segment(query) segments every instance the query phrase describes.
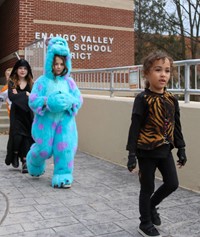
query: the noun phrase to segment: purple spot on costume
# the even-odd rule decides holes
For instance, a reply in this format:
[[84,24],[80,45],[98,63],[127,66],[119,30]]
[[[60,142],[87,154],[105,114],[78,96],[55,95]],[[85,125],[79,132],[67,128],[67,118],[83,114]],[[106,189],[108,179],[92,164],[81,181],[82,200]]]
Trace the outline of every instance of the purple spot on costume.
[[71,89],[74,90],[76,87],[76,83],[75,85],[74,81],[70,80],[68,81]]
[[38,126],[39,130],[43,130],[44,129],[44,125],[43,124],[39,124]]
[[53,138],[50,138],[48,143],[50,147],[51,145],[52,147],[53,142]]
[[37,94],[32,94],[28,97],[30,97],[30,101],[32,101],[32,102],[37,98]]
[[55,129],[57,125],[56,122],[53,122],[52,125],[52,129]]
[[42,84],[39,84],[38,86],[38,90],[41,91],[43,87]]
[[59,161],[59,157],[57,157],[53,160],[55,160],[54,162],[56,165]]
[[36,139],[35,139],[38,144],[42,144],[43,142],[44,141],[40,138]]
[[74,164],[74,160],[73,160],[69,162],[68,165],[68,166],[70,169],[73,168]]
[[63,151],[66,147],[67,149],[68,144],[65,142],[59,142],[57,145],[58,152],[59,151]]
[[42,158],[47,158],[48,154],[46,151],[42,151],[41,150],[40,155]]
[[57,135],[58,134],[61,134],[62,132],[62,127],[63,126],[59,125],[56,130]]

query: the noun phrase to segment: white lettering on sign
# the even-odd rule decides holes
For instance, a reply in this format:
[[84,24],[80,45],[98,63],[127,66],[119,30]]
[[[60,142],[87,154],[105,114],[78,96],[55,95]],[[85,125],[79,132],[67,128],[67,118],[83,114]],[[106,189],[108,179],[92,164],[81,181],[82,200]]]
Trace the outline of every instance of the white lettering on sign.
[[82,42],[91,43],[106,44],[112,44],[114,38],[106,37],[98,37],[92,36],[94,37],[88,36],[81,36],[81,40]]
[[100,45],[94,44],[96,45],[88,44],[74,44],[74,50],[77,51],[81,50],[82,51],[88,51],[103,52],[112,52],[110,46],[108,45],[104,46],[106,45]]
[[[54,37],[59,36],[65,39],[66,41],[71,42],[73,50],[71,53],[73,59],[90,60],[92,56],[92,54],[96,52],[107,53],[112,53],[112,46],[114,39],[113,37],[108,37],[104,36],[102,37],[98,36],[82,35],[79,36],[74,34],[60,34],[56,33],[56,34],[52,33],[42,32],[35,32],[35,39],[40,40],[38,39],[46,38],[50,38]],[[33,46],[36,48],[43,48],[43,42],[38,42]]]
[[83,60],[87,59],[90,60],[91,58],[91,53],[86,53],[72,52],[71,55],[72,55],[72,59],[79,59]]
[[63,34],[57,34],[42,32],[43,33],[37,32],[35,32],[35,39],[50,38],[59,36],[63,38],[67,41],[71,41],[72,42],[76,41],[77,38],[76,35],[71,35],[65,34],[61,35]]

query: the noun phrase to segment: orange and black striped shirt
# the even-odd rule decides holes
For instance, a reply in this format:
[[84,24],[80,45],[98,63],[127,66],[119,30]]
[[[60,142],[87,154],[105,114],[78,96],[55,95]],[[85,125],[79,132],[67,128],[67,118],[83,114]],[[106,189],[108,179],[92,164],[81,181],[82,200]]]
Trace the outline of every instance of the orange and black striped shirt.
[[130,127],[127,148],[131,152],[136,152],[136,149],[149,150],[153,150],[165,144],[169,144],[173,147],[181,148],[185,146],[185,144],[182,133],[181,129],[180,116],[180,111],[177,99],[175,97],[172,93],[165,91],[164,93],[160,94],[152,92],[148,89],[144,89],[146,90],[137,95],[134,102],[132,114],[132,122]]

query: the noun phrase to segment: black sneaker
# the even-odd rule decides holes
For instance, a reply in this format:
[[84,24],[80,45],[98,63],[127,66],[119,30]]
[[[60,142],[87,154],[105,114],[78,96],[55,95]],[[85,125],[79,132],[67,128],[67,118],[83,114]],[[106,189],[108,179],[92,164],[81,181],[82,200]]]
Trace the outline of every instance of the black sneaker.
[[158,208],[153,208],[151,211],[151,217],[152,223],[156,226],[160,226],[161,225],[161,221],[159,213],[157,212]]
[[28,173],[28,171],[27,166],[25,161],[23,164],[22,162],[22,168],[21,173],[26,174],[24,173]]
[[138,229],[138,231],[142,236],[147,237],[162,237],[156,228],[155,228],[153,224],[148,224],[150,225],[140,225]]

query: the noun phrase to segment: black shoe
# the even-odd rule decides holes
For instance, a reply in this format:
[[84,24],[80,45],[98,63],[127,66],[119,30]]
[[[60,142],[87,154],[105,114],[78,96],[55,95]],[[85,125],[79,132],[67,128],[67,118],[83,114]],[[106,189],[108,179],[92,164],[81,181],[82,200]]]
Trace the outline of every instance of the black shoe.
[[138,231],[142,236],[147,237],[162,237],[156,228],[155,228],[153,224],[148,224],[150,225],[140,225],[138,229]]
[[22,164],[22,168],[21,173],[26,174],[24,173],[28,173],[28,171],[26,163],[27,162],[23,162]]
[[13,158],[12,165],[14,168],[18,168],[19,166],[19,161],[18,154],[14,154]]
[[8,166],[12,163],[11,160],[10,161],[8,154],[5,159],[5,164]]
[[157,212],[158,208],[153,208],[151,211],[151,217],[152,223],[156,226],[160,226],[161,225],[161,221],[159,213]]

